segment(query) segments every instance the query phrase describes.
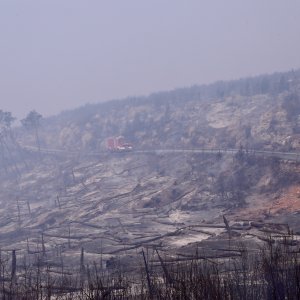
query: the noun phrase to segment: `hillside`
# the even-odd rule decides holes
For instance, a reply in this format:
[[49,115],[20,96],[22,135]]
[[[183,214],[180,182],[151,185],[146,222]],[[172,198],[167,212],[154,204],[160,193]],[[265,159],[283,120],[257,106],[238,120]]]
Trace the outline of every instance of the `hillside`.
[[[223,222],[223,215],[227,216],[235,234],[236,243],[243,241],[253,245],[262,238],[273,223],[288,223],[296,234],[300,234],[300,224],[297,216],[300,208],[299,167],[297,163],[248,154],[243,150],[242,155],[180,154],[147,154],[131,152],[121,153],[110,153],[104,149],[106,137],[121,135],[134,144],[134,150],[149,149],[235,148],[299,152],[300,148],[300,70],[227,82],[220,82],[206,86],[199,86],[139,97],[86,106],[42,121],[39,131],[41,148],[61,149],[67,151],[51,155],[27,150],[23,146],[36,146],[34,133],[20,128],[15,129],[14,136],[17,143],[8,138],[6,148],[2,146],[0,195],[1,207],[1,249],[18,249],[18,255],[47,252],[47,261],[54,265],[60,262],[62,256],[66,262],[78,262],[82,246],[88,261],[105,261],[108,267],[116,256],[129,262],[141,247],[158,247],[170,253],[193,252],[195,246],[205,249],[227,240],[226,227]],[[277,231],[286,232],[286,226],[280,225]]]
[[299,103],[299,71],[269,75],[229,82],[220,82],[206,86],[199,86],[154,94],[147,97],[138,97],[112,101],[102,104],[87,105],[74,111],[65,112],[58,116],[45,121],[44,128],[47,134],[43,140],[44,145],[50,145],[62,148],[97,149],[102,146],[105,139],[110,136],[122,135],[134,143],[137,148],[150,147],[166,148],[171,147],[224,147],[237,147],[241,144],[253,148],[261,148],[286,150],[299,148],[298,138],[297,134],[300,132],[298,116],[300,112]]

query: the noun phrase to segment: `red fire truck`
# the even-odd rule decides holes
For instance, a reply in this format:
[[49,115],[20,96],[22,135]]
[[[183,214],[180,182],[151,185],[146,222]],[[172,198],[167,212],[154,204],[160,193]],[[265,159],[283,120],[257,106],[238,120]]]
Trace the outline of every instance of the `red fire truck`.
[[123,136],[119,136],[117,137],[111,137],[107,138],[106,145],[107,149],[111,151],[129,151],[133,149],[133,147],[131,143],[126,142],[124,137]]

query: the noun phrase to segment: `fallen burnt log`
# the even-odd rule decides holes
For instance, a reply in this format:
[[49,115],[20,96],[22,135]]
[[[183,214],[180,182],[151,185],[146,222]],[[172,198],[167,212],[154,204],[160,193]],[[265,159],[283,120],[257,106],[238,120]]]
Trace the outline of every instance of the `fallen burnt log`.
[[260,240],[267,243],[271,243],[271,244],[275,243],[275,239],[274,239],[270,237],[263,237],[255,234],[249,233],[247,234],[254,237],[255,237]]
[[253,221],[249,224],[253,227],[260,228],[264,228],[264,227],[276,230],[287,230],[285,231],[289,232],[289,225],[285,223],[273,223],[255,222]]
[[231,228],[229,229],[236,230],[250,230],[252,227],[250,225],[242,226],[238,226],[234,225],[229,227]]
[[272,234],[285,234],[285,233],[279,230],[272,229],[262,228],[263,229],[259,229],[259,231]]
[[[222,253],[224,254],[212,255],[198,255],[190,257],[186,257],[169,259],[165,259],[164,262],[165,263],[169,263],[184,262],[188,261],[205,260],[215,260],[223,258],[239,257],[243,254],[239,253]],[[154,260],[150,262],[156,263],[160,263],[159,261],[155,260]]]
[[129,168],[127,168],[123,169],[120,173],[114,172],[113,171],[114,175],[120,176],[118,175],[123,175],[125,173],[136,169],[143,168],[149,166],[146,164],[140,164],[140,165]]
[[204,228],[217,228],[224,229],[227,227],[224,225],[216,224],[212,224],[202,223],[204,224],[190,225],[185,228],[193,228],[197,227]]
[[107,253],[105,254],[114,254],[125,251],[136,249],[142,246],[147,245],[152,242],[159,240],[166,237],[179,235],[180,233],[181,235],[184,228],[182,228],[177,230],[173,232],[172,232],[159,236],[146,240],[142,242],[137,242],[139,243],[134,244],[131,246],[126,248],[120,249]]
[[65,235],[61,235],[46,233],[44,233],[44,236],[48,237],[64,239],[73,240],[79,240],[88,238],[93,239],[93,236],[91,235],[71,235],[73,236]]
[[[91,204],[90,209],[92,212],[97,209],[100,203],[101,204],[110,203],[111,200],[121,200],[119,199],[127,197],[131,195],[131,191],[129,192],[123,193],[101,199],[100,200],[95,202],[96,203],[92,205]],[[91,217],[91,212],[88,212],[81,217],[84,219],[90,219]],[[97,212],[98,214],[100,213],[98,212]]]
[[217,249],[213,249],[211,250],[221,251],[228,252],[232,252],[236,253],[237,252],[241,254],[245,252],[245,249],[237,249],[223,248],[219,248]]
[[165,225],[178,226],[182,226],[186,224],[179,222],[178,223],[176,222],[165,221],[157,220],[156,218],[155,222],[159,224]]
[[78,224],[89,227],[97,229],[103,229],[104,227],[105,226],[101,226],[90,223],[78,221],[70,221],[70,224],[75,223],[73,224]]
[[214,236],[217,234],[210,232],[209,232],[202,230],[190,229],[191,233],[192,232],[202,233],[210,236]]

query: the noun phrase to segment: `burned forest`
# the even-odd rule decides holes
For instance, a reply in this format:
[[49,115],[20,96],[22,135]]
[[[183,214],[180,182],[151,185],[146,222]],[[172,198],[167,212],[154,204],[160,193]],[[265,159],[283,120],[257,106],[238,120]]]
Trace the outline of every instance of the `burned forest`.
[[299,299],[300,295],[300,85],[300,71],[292,71],[168,91],[156,93],[146,97],[135,97],[88,105],[47,118],[33,110],[17,125],[12,113],[0,110],[0,291],[1,299]]

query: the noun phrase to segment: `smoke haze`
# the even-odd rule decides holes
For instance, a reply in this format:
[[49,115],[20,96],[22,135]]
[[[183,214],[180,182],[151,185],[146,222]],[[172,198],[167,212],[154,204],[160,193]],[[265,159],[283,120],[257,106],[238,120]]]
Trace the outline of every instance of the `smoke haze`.
[[29,110],[35,109],[46,116],[90,102],[95,102],[135,95],[147,94],[152,92],[197,84],[287,70],[300,67],[300,17],[300,2],[296,0],[202,1],[195,0],[185,1],[174,0],[162,1],[157,0],[145,1],[132,0],[126,1],[103,1],[53,0],[49,1],[29,0],[1,0],[0,5],[0,109],[11,111],[21,119]]

